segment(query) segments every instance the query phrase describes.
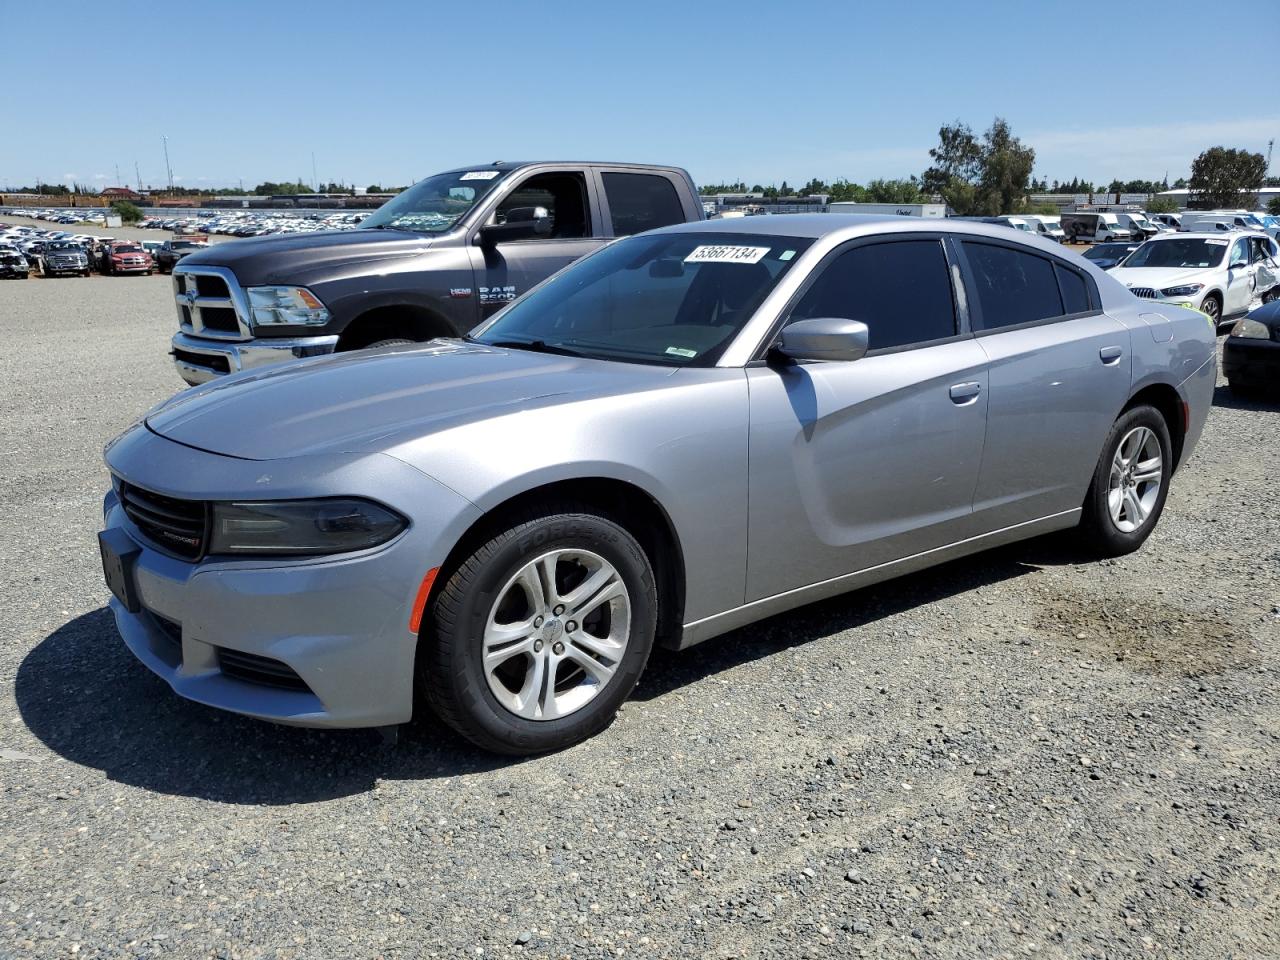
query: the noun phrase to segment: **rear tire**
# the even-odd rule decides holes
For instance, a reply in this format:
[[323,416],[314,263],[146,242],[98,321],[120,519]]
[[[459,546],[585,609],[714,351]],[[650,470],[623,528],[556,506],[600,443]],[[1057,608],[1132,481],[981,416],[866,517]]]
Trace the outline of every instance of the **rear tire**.
[[1143,405],[1126,410],[1116,421],[1106,439],[1085,500],[1079,532],[1088,547],[1102,557],[1116,557],[1138,550],[1153,531],[1161,515],[1167,496],[1173,466],[1172,449],[1168,427],[1162,415],[1154,407]]
[[451,571],[434,599],[419,650],[419,690],[439,717],[471,743],[498,754],[527,755],[562,749],[591,737],[607,727],[638,681],[652,648],[657,620],[657,592],[651,564],[632,534],[610,518],[575,505],[560,504],[512,517],[509,524],[476,548]]

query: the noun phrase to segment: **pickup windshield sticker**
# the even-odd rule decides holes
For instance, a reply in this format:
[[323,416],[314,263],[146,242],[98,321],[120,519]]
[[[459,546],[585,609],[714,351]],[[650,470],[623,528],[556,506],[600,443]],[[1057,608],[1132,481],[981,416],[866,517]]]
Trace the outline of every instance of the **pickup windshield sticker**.
[[726,245],[704,245],[696,247],[683,261],[687,263],[713,262],[722,263],[735,263],[754,264],[758,262],[767,254],[771,248],[763,247]]
[[1206,239],[1204,242],[1209,245],[1220,246],[1226,246],[1228,243],[1228,241],[1223,239]]
[[795,254],[795,250],[786,250],[780,254],[778,259],[783,262],[789,261]]
[[693,358],[697,356],[697,351],[695,350],[673,346],[666,347],[665,353],[669,355],[678,356],[684,358]]
[[462,174],[459,181],[480,180],[486,181],[493,179],[499,175],[499,171],[493,170],[487,171],[472,171]]

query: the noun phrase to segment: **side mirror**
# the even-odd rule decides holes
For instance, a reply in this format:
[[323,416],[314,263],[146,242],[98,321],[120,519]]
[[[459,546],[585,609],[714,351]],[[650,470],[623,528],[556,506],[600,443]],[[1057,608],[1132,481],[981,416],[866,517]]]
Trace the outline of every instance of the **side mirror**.
[[549,212],[544,206],[511,208],[507,213],[505,223],[489,225],[481,228],[479,235],[482,246],[490,247],[502,242],[507,242],[549,235],[552,230],[552,222]]
[[843,318],[818,318],[797,321],[784,327],[775,349],[780,354],[794,360],[850,361],[858,360],[865,355],[869,346],[869,330],[865,323]]

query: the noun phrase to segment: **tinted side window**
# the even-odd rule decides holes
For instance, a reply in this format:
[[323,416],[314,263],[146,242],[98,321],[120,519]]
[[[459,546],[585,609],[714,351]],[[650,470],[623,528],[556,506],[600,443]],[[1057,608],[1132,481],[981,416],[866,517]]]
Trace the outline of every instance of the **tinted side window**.
[[1005,247],[964,240],[963,247],[972,269],[976,296],[981,309],[981,327],[988,330],[1056,317],[1065,313],[1052,262],[1044,258]]
[[1056,264],[1055,268],[1057,272],[1065,313],[1070,314],[1088,312],[1091,308],[1087,284],[1084,278],[1074,270]]
[[850,249],[828,264],[791,313],[789,320],[835,317],[857,320],[866,324],[870,331],[869,349],[880,349],[930,341],[953,336],[957,332],[950,277],[940,240],[915,240],[865,245]]
[[626,236],[660,227],[684,222],[686,218],[677,192],[672,182],[665,177],[646,174],[604,173],[602,177],[615,236]]

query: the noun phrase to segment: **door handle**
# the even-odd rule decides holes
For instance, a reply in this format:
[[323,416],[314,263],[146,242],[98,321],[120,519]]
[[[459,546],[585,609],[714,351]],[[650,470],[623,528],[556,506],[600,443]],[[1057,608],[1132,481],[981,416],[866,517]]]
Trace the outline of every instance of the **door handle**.
[[1114,365],[1118,362],[1121,357],[1123,352],[1121,346],[1107,346],[1100,349],[1099,354],[1102,363],[1109,366]]
[[963,406],[975,402],[981,391],[981,383],[974,381],[951,385],[949,392],[952,403]]

